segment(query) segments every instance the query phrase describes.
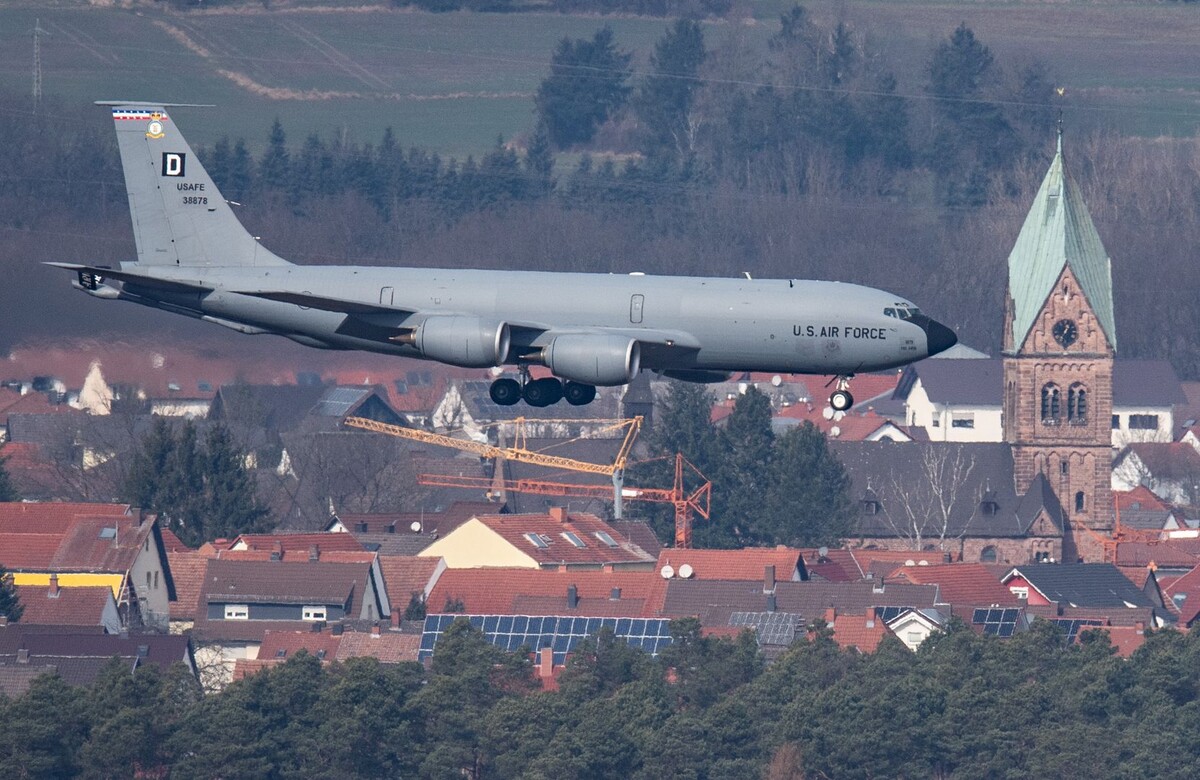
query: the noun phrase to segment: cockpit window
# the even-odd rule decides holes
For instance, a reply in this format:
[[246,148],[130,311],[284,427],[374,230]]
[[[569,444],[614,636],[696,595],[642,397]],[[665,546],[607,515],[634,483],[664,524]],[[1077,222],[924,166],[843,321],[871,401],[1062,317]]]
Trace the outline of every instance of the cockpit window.
[[[898,304],[896,308],[897,314],[898,317],[903,320],[910,320],[920,315],[920,310],[916,307],[907,304],[903,305]],[[885,314],[888,312],[885,309]]]
[[886,307],[883,312],[885,316],[896,318],[897,316],[895,309],[890,307]]

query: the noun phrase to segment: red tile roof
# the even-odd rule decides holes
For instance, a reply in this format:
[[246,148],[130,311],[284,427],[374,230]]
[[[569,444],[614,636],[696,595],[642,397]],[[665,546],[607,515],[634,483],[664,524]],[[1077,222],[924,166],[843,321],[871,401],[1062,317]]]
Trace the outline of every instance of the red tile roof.
[[1118,510],[1135,509],[1147,509],[1166,510],[1171,506],[1163,501],[1149,489],[1140,485],[1129,491],[1111,491]]
[[349,533],[289,533],[287,534],[245,534],[238,537],[228,546],[232,550],[241,549],[271,552],[277,549],[281,550],[285,559],[301,553],[306,560],[313,546],[318,547],[318,552],[322,555],[328,552],[339,551],[348,551],[361,552],[365,548]]
[[864,653],[874,652],[888,631],[882,620],[876,619],[874,611],[870,610],[867,614],[851,615],[836,614],[834,621],[834,632],[833,639],[840,647],[848,649],[852,648]]
[[[264,633],[257,657],[261,660],[283,660],[292,656],[300,650],[305,650],[310,654],[332,662],[335,658],[342,636],[334,635],[329,629],[318,631],[306,630],[269,630]],[[318,655],[324,650],[324,656]]]
[[[442,612],[447,601],[461,600],[466,612],[480,614],[573,614],[602,617],[617,611],[624,615],[653,617],[660,614],[665,591],[665,581],[656,572],[610,572],[589,570],[559,571],[505,568],[449,569],[441,575],[428,600],[428,613]],[[572,611],[567,605],[568,588],[574,584],[580,604]],[[620,590],[619,599],[612,599],[614,588]]]
[[1176,568],[1185,566],[1189,568],[1200,563],[1200,545],[1196,544],[1197,540],[1164,540],[1152,542],[1119,542],[1116,547],[1116,563],[1123,567],[1167,566]]
[[763,581],[766,566],[775,566],[775,580],[791,580],[797,570],[801,556],[800,549],[781,547],[772,548],[749,548],[725,550],[705,549],[663,549],[659,554],[656,570],[661,572],[663,567],[669,565],[673,568],[677,576],[682,576],[679,569],[686,564],[691,567],[694,579],[721,580],[748,580]]
[[161,528],[161,534],[163,539],[164,549],[168,552],[190,552],[192,548],[187,547],[170,528]]
[[177,552],[167,551],[168,564],[175,584],[177,599],[169,603],[169,615],[171,620],[195,620],[200,593],[208,560],[204,555],[196,551]]
[[[1169,585],[1163,587],[1165,598],[1175,602],[1179,609],[1180,615],[1180,624],[1190,627],[1200,613],[1200,565],[1196,567]],[[1176,599],[1179,595],[1182,599]]]
[[939,586],[938,603],[973,606],[1018,606],[1022,603],[998,578],[993,572],[983,565],[974,562],[923,566],[904,566],[893,573],[892,578],[903,578],[914,584],[935,584]]
[[404,634],[385,630],[378,635],[367,632],[349,632],[344,634],[337,651],[336,660],[343,661],[355,657],[374,657],[382,663],[416,662],[422,637],[420,633]]
[[439,567],[443,566],[442,558],[425,558],[406,556],[380,556],[379,561],[389,601],[393,610],[403,611],[409,603],[413,593],[425,594],[428,585]]
[[863,575],[855,558],[851,551],[844,549],[826,549],[825,556],[820,555],[820,548],[807,548],[803,550],[806,566],[810,577],[835,582],[846,582],[862,579]]
[[106,605],[113,600],[111,589],[105,586],[59,587],[55,596],[51,597],[51,590],[49,585],[17,585],[18,598],[24,609],[20,621],[20,625],[56,625],[97,626],[102,625],[102,618]]
[[0,533],[64,533],[77,516],[127,515],[130,508],[128,504],[78,503],[66,502],[10,502],[0,504]]
[[0,503],[0,556],[9,569],[43,571],[109,572],[124,573],[128,571],[146,539],[152,532],[155,520],[128,514],[128,505],[48,503]]
[[[584,513],[570,513],[561,521],[549,514],[498,515],[478,515],[477,520],[542,565],[566,564],[653,563],[655,559],[639,547],[626,540],[614,529],[595,515]],[[617,542],[617,547],[610,547],[597,538],[596,533],[607,533]],[[548,546],[540,548],[529,541],[527,534],[539,534]],[[566,532],[574,533],[586,546],[581,548],[564,538]]]

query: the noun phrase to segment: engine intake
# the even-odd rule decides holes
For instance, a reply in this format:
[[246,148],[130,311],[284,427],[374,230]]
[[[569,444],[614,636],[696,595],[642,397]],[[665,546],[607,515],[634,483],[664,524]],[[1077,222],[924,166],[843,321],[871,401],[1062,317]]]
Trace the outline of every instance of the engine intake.
[[610,335],[568,334],[554,338],[542,351],[543,362],[559,377],[585,384],[607,386],[627,384],[636,376],[640,367],[640,344],[635,340],[624,336]]
[[463,367],[482,368],[500,365],[506,361],[510,345],[510,330],[507,323],[484,321],[477,317],[454,315],[439,315],[429,317],[418,327],[413,340],[414,345],[424,356],[440,362]]

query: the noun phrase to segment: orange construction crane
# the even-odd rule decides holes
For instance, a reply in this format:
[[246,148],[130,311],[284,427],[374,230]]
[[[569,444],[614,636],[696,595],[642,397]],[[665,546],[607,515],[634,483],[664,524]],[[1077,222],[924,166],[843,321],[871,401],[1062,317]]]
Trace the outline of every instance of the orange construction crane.
[[[618,520],[622,515],[623,479],[630,452],[643,420],[640,415],[629,419],[582,420],[578,419],[559,420],[515,418],[514,422],[514,447],[503,447],[467,439],[461,439],[418,429],[399,426],[359,417],[349,417],[344,421],[345,425],[365,430],[474,453],[484,458],[494,459],[501,458],[557,469],[611,476],[613,484],[614,514]],[[598,464],[529,450],[526,446],[528,424],[576,424],[581,423],[598,424],[597,433],[625,431],[624,439],[612,464]]]
[[[692,535],[692,512],[706,519],[710,517],[712,485],[696,467],[684,458],[682,454],[676,454],[674,486],[670,489],[622,487],[619,495],[626,500],[672,503],[675,508],[675,547],[690,548]],[[608,498],[608,488],[597,485],[587,485],[528,479],[518,479],[502,483],[502,489],[517,492],[526,492],[544,495],[595,498]],[[485,478],[421,474],[418,479],[419,484],[430,486],[465,488],[480,488],[490,493],[497,485],[495,481]],[[702,484],[689,493],[684,486],[685,468],[702,480]]]

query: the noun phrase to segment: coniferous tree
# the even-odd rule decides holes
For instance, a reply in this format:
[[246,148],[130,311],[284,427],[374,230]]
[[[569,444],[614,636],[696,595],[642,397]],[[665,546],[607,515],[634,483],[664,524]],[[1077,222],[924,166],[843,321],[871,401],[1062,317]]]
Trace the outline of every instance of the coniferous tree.
[[11,622],[18,622],[25,608],[20,603],[13,576],[7,572],[0,561],[0,616],[6,617]]
[[286,135],[280,120],[277,116],[273,124],[269,135],[268,146],[260,162],[259,171],[260,179],[264,187],[281,191],[287,187],[290,175],[290,157],[287,145]]
[[[739,396],[720,436],[721,459],[714,483],[714,500],[713,517],[707,526],[712,536],[700,529],[696,532],[715,546],[743,546],[754,541],[752,529],[757,525],[764,507],[764,499],[771,487],[774,435],[771,428],[772,413],[769,398],[755,388],[751,387]],[[764,538],[756,541],[771,541]]]
[[652,74],[646,78],[634,102],[635,111],[645,130],[645,152],[650,155],[661,154],[687,156],[694,148],[694,129],[692,111],[696,94],[702,84],[697,77],[706,55],[702,28],[696,20],[679,19],[657,43],[651,59]]
[[775,441],[770,490],[765,493],[762,510],[755,518],[754,533],[759,540],[766,543],[808,546],[823,544],[836,545],[850,533],[851,507],[849,496],[850,481],[842,465],[830,451],[824,434],[808,421],[788,431]]
[[590,141],[598,128],[624,105],[630,90],[626,84],[631,55],[616,48],[612,28],[606,27],[596,33],[591,40],[563,38],[551,58],[551,75],[541,83],[534,99],[540,120],[546,124],[552,142],[559,148]]

